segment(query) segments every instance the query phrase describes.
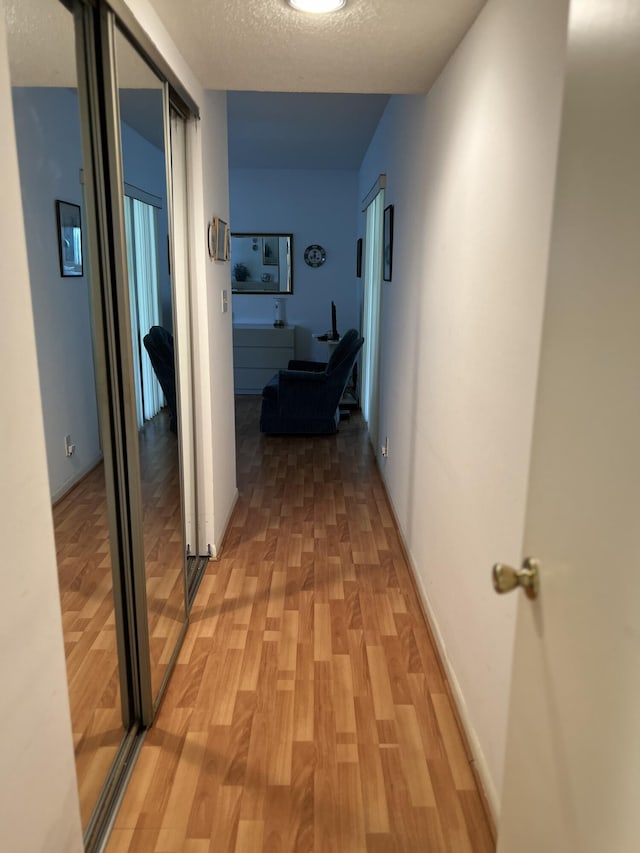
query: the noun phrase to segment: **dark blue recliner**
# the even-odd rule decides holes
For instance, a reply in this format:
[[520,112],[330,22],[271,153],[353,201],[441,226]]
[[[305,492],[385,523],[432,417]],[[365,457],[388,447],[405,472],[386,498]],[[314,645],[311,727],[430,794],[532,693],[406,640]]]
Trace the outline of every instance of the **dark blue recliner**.
[[148,354],[153,368],[166,400],[170,416],[170,430],[177,434],[177,414],[174,348],[173,338],[169,331],[160,326],[153,326],[143,339],[143,343]]
[[364,340],[355,330],[349,330],[339,342],[327,363],[291,361],[288,369],[279,371],[264,388],[260,424],[261,432],[268,434],[331,434],[337,431],[339,420],[339,403]]

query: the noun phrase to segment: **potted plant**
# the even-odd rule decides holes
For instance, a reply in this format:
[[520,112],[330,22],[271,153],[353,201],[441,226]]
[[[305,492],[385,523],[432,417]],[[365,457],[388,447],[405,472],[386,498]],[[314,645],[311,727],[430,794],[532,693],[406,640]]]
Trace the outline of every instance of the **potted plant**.
[[245,264],[241,263],[236,263],[233,269],[233,276],[237,282],[243,282],[247,280],[249,276],[249,269]]

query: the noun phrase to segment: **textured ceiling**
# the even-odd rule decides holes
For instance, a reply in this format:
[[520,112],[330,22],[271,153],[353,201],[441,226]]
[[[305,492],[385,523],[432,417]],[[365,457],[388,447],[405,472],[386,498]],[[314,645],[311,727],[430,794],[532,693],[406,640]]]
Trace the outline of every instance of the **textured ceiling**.
[[[357,168],[386,103],[387,93],[426,93],[486,0],[347,0],[346,8],[331,16],[316,16],[293,11],[284,0],[150,0],[178,47],[205,89],[228,90],[230,161],[231,167],[275,168]],[[4,0],[13,86],[76,86],[72,15],[57,0]],[[144,109],[144,94],[122,93],[123,118],[156,145],[163,139]],[[119,52],[123,87],[140,90],[154,86],[132,58]]]
[[296,12],[282,0],[150,0],[203,86],[210,89],[230,90],[363,93],[423,93],[427,91],[484,4],[485,0],[348,0],[345,8],[332,15],[320,16]]
[[50,86],[75,87],[77,80],[73,16],[58,0],[3,0],[8,37],[8,48],[12,86]]

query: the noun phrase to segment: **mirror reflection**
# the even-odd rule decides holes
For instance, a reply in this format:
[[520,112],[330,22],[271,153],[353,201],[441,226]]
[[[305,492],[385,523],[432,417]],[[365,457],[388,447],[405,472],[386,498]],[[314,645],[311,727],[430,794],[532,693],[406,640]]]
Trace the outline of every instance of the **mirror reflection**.
[[292,234],[261,234],[231,233],[231,259],[232,293],[293,293],[292,269]]
[[169,231],[165,139],[164,85],[119,30],[115,42],[119,86],[120,130],[125,199],[124,204],[132,344],[134,356],[134,384],[138,430],[144,555],[152,696],[157,699],[167,678],[186,618],[185,581],[186,544],[184,538],[180,473],[180,445],[181,435],[176,382],[172,281],[166,249]]

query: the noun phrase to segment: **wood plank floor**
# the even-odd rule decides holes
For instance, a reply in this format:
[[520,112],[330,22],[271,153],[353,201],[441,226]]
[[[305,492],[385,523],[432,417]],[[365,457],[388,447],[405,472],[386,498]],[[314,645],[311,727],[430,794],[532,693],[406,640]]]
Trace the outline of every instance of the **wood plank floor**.
[[152,693],[157,696],[186,618],[185,583],[185,549],[183,536],[178,439],[170,430],[168,413],[166,408],[144,425],[139,434],[141,490],[143,508],[143,531]]
[[53,514],[71,716],[82,823],[86,826],[117,751],[125,733],[121,718],[120,689],[114,615],[112,569],[103,464],[95,468],[53,508]]
[[[113,596],[112,568],[103,465],[99,464],[53,508],[53,515],[68,683],[82,823],[86,827],[125,732],[122,722]],[[152,684],[155,694],[160,686],[185,618],[184,566],[177,438],[170,430],[168,414],[163,410],[140,431],[141,489],[143,507],[143,527]]]
[[336,438],[265,438],[258,435],[256,398],[239,398],[237,405],[239,499],[219,562],[210,563],[194,605],[189,630],[159,715],[145,742],[109,842],[108,853],[167,853],[321,851],[344,853],[395,851],[482,853],[494,850],[481,802],[359,415],[342,424]]

